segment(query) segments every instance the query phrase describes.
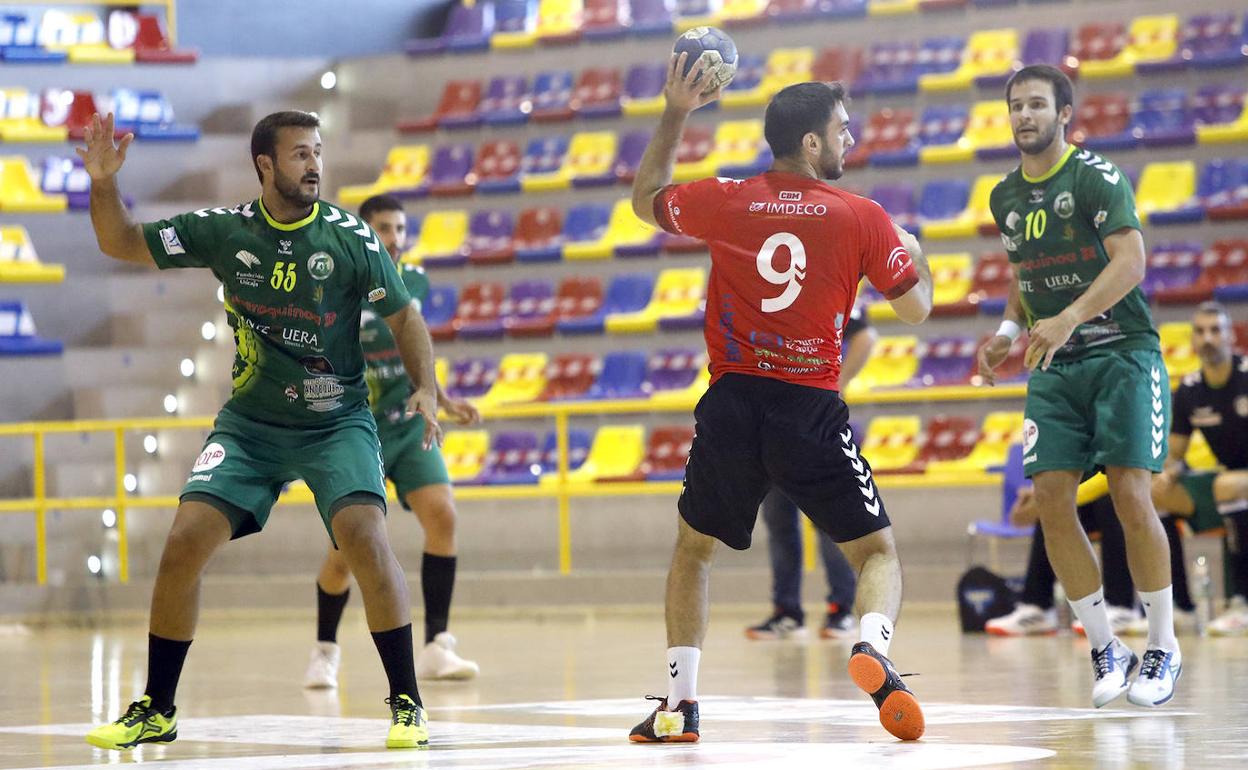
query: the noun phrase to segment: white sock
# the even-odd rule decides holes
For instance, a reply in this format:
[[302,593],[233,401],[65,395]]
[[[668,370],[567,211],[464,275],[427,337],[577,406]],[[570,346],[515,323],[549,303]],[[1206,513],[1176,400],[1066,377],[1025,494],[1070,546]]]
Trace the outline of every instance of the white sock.
[[1093,593],[1080,599],[1069,601],[1072,610],[1085,629],[1086,635],[1089,642],[1094,650],[1102,650],[1112,641],[1113,637],[1102,588],[1098,587]]
[[874,649],[882,655],[887,656],[894,630],[892,621],[886,616],[880,613],[865,613],[860,619],[860,640],[871,644]]
[[1169,585],[1164,588],[1153,592],[1138,592],[1143,603],[1148,625],[1148,635],[1147,648],[1152,649],[1160,648],[1168,652],[1176,652],[1180,649],[1174,633],[1172,587]]
[[695,647],[680,646],[668,648],[667,655],[669,686],[667,705],[669,710],[674,710],[681,701],[696,702],[696,687],[701,650]]

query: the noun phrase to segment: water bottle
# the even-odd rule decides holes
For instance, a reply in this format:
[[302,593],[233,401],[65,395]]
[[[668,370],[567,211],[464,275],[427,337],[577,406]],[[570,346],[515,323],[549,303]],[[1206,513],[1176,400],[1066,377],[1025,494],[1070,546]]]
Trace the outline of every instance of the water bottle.
[[1206,630],[1213,617],[1213,603],[1211,579],[1207,558],[1203,555],[1196,558],[1193,573],[1197,595],[1196,600],[1196,631],[1202,636],[1206,634]]

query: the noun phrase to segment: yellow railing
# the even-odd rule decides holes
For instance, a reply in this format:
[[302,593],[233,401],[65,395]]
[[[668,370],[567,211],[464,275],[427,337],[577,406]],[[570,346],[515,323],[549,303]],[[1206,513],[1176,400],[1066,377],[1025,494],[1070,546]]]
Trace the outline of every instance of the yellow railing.
[[[0,424],[0,437],[29,436],[33,439],[33,498],[0,499],[0,513],[34,512],[36,537],[36,571],[39,584],[47,583],[47,514],[49,510],[114,509],[118,540],[118,578],[124,583],[129,581],[129,561],[126,516],[128,510],[142,508],[176,508],[179,497],[130,495],[123,484],[127,471],[125,437],[128,432],[162,430],[209,429],[214,419],[207,417],[94,420]],[[634,414],[658,412],[690,412],[693,405],[690,401],[633,400],[605,402],[542,403],[495,407],[482,410],[488,420],[535,418],[554,418],[557,438],[558,456],[557,483],[549,486],[540,484],[456,488],[457,500],[556,499],[558,507],[558,549],[560,574],[570,574],[572,549],[570,503],[572,498],[639,495],[678,495],[683,485],[679,482],[626,482],[590,483],[569,481],[568,450],[569,417],[576,416]],[[52,434],[111,432],[114,438],[114,486],[112,496],[84,497],[47,497],[47,435]],[[913,474],[880,476],[876,480],[881,488],[908,488],[942,486],[986,486],[1000,483],[998,474],[974,472],[954,475]],[[278,504],[304,504],[312,502],[311,493],[300,485],[281,497]],[[807,526],[805,560],[808,569],[814,566],[813,534]]]
[[13,0],[11,1],[0,1],[0,8],[6,5],[15,6],[50,5],[63,6],[84,6],[88,5],[111,6],[129,6],[133,7],[148,6],[164,8],[166,30],[169,38],[170,46],[177,47],[177,21],[176,0]]

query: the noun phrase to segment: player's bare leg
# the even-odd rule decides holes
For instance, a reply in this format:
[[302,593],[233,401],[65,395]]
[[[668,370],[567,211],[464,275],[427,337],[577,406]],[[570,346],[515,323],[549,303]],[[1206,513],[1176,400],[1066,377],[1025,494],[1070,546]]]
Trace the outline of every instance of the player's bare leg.
[[474,662],[460,657],[456,651],[457,640],[448,630],[450,609],[456,570],[456,513],[451,486],[447,484],[429,484],[406,493],[405,502],[416,515],[424,531],[425,540],[421,571],[421,579],[425,617],[425,642],[417,657],[418,679],[461,680],[476,678],[480,667]]
[[669,688],[667,698],[658,699],[660,704],[650,716],[631,731],[630,740],[634,742],[697,742],[700,736],[696,686],[701,649],[707,629],[709,614],[709,577],[718,540],[692,529],[682,517],[678,517],[678,536],[666,584],[665,612],[667,641],[667,673]]
[[850,564],[859,574],[856,609],[860,617],[861,640],[853,647],[849,665],[850,676],[858,687],[871,696],[880,712],[880,722],[891,734],[903,740],[917,740],[924,733],[925,723],[921,708],[888,659],[889,646],[894,635],[894,624],[900,611],[902,591],[902,574],[891,526],[839,545]]
[[1148,625],[1148,640],[1139,675],[1128,693],[1129,700],[1136,705],[1149,706],[1162,705],[1172,698],[1176,682],[1182,671],[1181,651],[1174,633],[1172,585],[1169,544],[1151,498],[1152,475],[1146,468],[1108,467],[1106,473],[1115,508],[1124,531],[1129,569],[1144,606]]

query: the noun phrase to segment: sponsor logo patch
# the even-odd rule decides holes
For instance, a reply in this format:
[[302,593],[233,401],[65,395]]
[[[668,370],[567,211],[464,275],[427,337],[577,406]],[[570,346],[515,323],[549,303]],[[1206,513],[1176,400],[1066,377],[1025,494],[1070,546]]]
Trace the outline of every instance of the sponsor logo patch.
[[309,259],[307,263],[307,269],[312,278],[319,281],[324,280],[330,276],[334,269],[334,261],[331,255],[323,251],[314,253]]
[[175,228],[171,226],[159,230],[161,240],[166,254],[171,256],[186,253],[184,248],[181,243]]
[[212,474],[195,474],[188,477],[188,482],[209,482],[212,478]]
[[781,191],[779,194],[779,200],[782,201],[796,202],[802,200],[802,193],[799,191]]
[[1037,444],[1039,433],[1037,424],[1029,418],[1024,420],[1023,427],[1023,450],[1025,454],[1030,452]]
[[192,473],[198,473],[212,469],[220,465],[226,456],[226,452],[224,448],[220,443],[213,442],[205,446],[192,468]]
[[371,303],[375,303],[385,298],[386,296],[386,289],[383,287],[379,287],[369,292],[367,296],[368,301]]
[[289,240],[279,240],[279,245],[278,254],[285,255],[292,255],[291,247],[293,242]]
[[1068,219],[1074,214],[1075,206],[1073,195],[1070,191],[1064,191],[1055,198],[1053,206],[1055,212],[1061,219]]
[[236,253],[236,257],[246,268],[254,268],[260,264],[260,259],[250,252],[245,250],[241,250]]

